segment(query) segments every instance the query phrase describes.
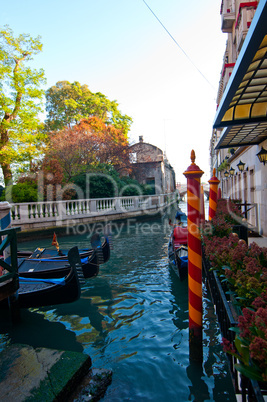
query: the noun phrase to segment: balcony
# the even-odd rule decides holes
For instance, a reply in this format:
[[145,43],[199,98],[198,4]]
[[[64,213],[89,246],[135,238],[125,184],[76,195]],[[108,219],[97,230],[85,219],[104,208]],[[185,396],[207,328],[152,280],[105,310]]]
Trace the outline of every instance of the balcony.
[[229,80],[233,70],[235,63],[224,63],[223,68],[221,75],[219,84],[219,88],[217,96],[217,104],[219,104],[225,90],[227,84]]
[[252,2],[240,3],[239,11],[236,19],[235,26],[235,32],[236,48],[239,53],[241,49],[244,41],[247,34],[256,10],[258,3],[259,2],[256,1]]
[[224,66],[222,74],[223,86],[223,93],[224,91],[232,73],[233,69],[235,65],[235,63],[225,63]]
[[221,13],[222,23],[221,28],[222,32],[227,33],[231,33],[235,22],[235,2],[232,0],[223,0],[221,4]]

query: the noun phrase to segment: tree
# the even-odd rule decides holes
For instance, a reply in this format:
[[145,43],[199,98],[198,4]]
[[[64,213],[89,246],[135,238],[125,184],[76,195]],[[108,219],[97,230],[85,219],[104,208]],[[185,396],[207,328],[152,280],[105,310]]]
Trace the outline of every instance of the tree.
[[115,165],[117,170],[125,170],[129,169],[129,153],[128,142],[122,130],[118,130],[114,126],[105,124],[99,117],[91,117],[82,121],[73,127],[69,127],[57,132],[53,132],[49,134],[49,142],[44,161],[45,171],[48,171],[51,163],[54,164],[54,160],[59,164],[64,174],[65,182],[70,182],[72,178],[78,174],[87,172],[93,169],[95,170],[97,166],[104,163],[108,165]]
[[[101,198],[114,197],[119,195],[122,196],[131,196],[143,194],[148,194],[146,189],[144,185],[140,185],[136,180],[132,179],[128,176],[120,176],[119,174],[112,165],[104,164],[99,164],[96,171],[89,172],[96,174],[91,174],[88,178],[86,173],[82,173],[77,175],[72,178],[72,182],[80,189],[86,197],[88,196],[91,198]],[[78,198],[79,194],[75,193],[73,195]]]
[[118,108],[118,103],[115,101],[110,101],[106,96],[99,92],[95,93],[91,92],[87,85],[82,85],[78,82],[71,83],[67,81],[60,81],[46,91],[46,110],[48,116],[45,122],[47,131],[56,131],[61,130],[66,126],[70,128],[74,125],[79,123],[83,119],[87,119],[94,116],[99,118],[107,124],[111,124],[117,129],[122,130],[122,131],[126,137],[133,119],[128,116],[121,114]]
[[4,29],[0,31],[0,141],[0,163],[3,173],[5,185],[11,184],[12,178],[12,164],[17,163],[29,163],[41,153],[44,136],[41,132],[41,125],[38,115],[42,110],[42,100],[44,92],[40,87],[42,83],[45,83],[44,72],[41,68],[39,71],[30,68],[27,64],[32,58],[42,50],[42,46],[39,35],[35,40],[27,34],[22,34],[15,38],[11,29],[7,25]]

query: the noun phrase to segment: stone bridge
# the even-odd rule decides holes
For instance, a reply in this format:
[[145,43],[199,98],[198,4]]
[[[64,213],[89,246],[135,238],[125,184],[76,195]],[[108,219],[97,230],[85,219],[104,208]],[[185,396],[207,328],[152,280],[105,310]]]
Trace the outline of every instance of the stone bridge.
[[[187,192],[187,184],[180,184],[179,182],[178,187],[178,191],[181,199],[183,199],[185,196]],[[203,184],[203,188],[204,192],[205,195],[207,200],[209,199],[209,184]]]

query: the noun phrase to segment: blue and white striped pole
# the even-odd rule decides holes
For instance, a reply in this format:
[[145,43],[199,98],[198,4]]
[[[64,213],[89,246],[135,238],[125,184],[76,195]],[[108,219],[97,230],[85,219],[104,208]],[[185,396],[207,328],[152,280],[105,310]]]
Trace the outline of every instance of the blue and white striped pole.
[[[0,202],[0,229],[3,230],[10,228],[11,228],[11,215],[10,211],[11,209],[10,204],[6,201],[2,202]],[[7,246],[4,251],[4,261],[9,260],[10,254],[10,246]]]

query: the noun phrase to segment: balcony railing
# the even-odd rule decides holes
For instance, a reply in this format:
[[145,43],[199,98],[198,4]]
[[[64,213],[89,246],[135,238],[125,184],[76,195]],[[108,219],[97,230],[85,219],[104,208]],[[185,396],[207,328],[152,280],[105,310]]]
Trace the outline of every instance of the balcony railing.
[[235,20],[235,1],[233,0],[223,0],[221,6],[221,10],[222,24],[221,26],[222,32],[227,33],[231,33],[232,31]]
[[257,1],[253,1],[249,2],[245,2],[241,3],[240,2],[239,11],[236,18],[235,25],[235,38],[237,51],[240,52],[241,49],[249,28],[250,26],[256,10],[258,3]]
[[233,69],[235,65],[235,63],[225,63],[224,66],[222,74],[223,86],[223,93],[224,91],[226,86],[229,80],[232,73]]

